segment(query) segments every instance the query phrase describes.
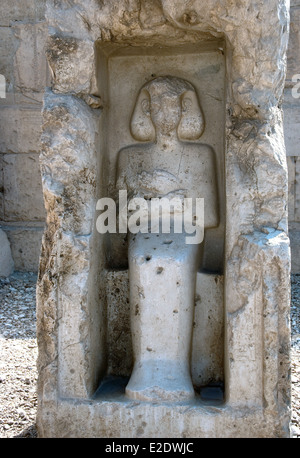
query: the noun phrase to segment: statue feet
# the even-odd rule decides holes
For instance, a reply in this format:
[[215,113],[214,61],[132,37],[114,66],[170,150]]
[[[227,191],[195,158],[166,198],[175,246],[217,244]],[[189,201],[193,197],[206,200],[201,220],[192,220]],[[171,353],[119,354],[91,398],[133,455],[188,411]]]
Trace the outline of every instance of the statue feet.
[[126,394],[129,398],[143,401],[156,402],[162,401],[167,402],[177,402],[186,401],[193,398],[195,394],[188,368],[186,364],[181,364],[176,361],[162,360],[147,360],[135,364],[132,375],[126,388]]

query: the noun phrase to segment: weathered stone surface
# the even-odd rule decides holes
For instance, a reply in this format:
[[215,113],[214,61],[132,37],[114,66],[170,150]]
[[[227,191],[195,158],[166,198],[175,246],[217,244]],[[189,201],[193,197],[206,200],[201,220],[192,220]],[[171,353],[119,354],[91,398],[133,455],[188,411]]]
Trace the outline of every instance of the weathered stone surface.
[[11,252],[10,245],[9,241],[5,232],[1,229],[0,230],[0,277],[8,277],[13,272],[14,268],[14,263]]
[[290,30],[290,34],[288,50],[287,57],[287,84],[292,80],[294,74],[299,74],[299,69],[300,53],[299,49],[300,39],[300,9],[297,8],[300,4],[290,5],[292,6],[296,6],[296,8],[291,7]]
[[300,193],[299,195],[300,187],[300,160],[297,156],[295,162],[295,194],[294,219],[295,223],[300,221]]
[[289,224],[289,234],[291,246],[291,251],[293,255],[291,259],[291,272],[297,274],[300,272],[300,226],[299,222],[294,221]]
[[[77,39],[85,40],[87,39],[128,43],[134,41],[135,45],[149,37],[155,35],[153,41],[158,42],[162,39],[168,43],[177,44],[190,40],[194,42],[201,39],[201,33],[211,33],[215,36],[221,36],[223,32],[233,53],[230,69],[230,77],[234,83],[232,87],[232,108],[234,116],[252,117],[256,118],[268,116],[268,110],[274,105],[281,94],[281,89],[285,73],[285,53],[288,37],[288,9],[285,2],[266,2],[262,3],[258,0],[252,1],[250,6],[248,0],[243,0],[236,6],[229,0],[210,0],[204,10],[200,2],[196,1],[188,5],[179,1],[164,0],[158,5],[156,10],[166,21],[157,20],[157,12],[154,18],[151,32],[149,34],[149,23],[145,29],[142,18],[146,2],[131,2],[130,6],[123,2],[118,4],[118,8],[113,2],[107,1],[100,4],[94,0],[90,0],[86,2],[62,6],[47,4],[47,16],[49,23],[66,37],[72,37],[73,42]],[[73,66],[71,58],[69,66]],[[253,71],[249,71],[250,65]],[[60,76],[56,75],[59,81]]]
[[[94,389],[98,373],[102,363],[102,357],[98,348],[105,335],[103,330],[99,328],[101,292],[92,286],[98,263],[97,254],[97,243],[92,235],[94,210],[96,205],[97,175],[96,153],[97,149],[97,112],[93,112],[84,102],[70,95],[56,95],[48,91],[45,98],[44,114],[43,149],[40,160],[43,177],[43,186],[47,217],[47,225],[42,244],[42,252],[39,275],[40,279],[38,316],[39,334],[42,333],[45,350],[40,353],[39,366],[45,380],[57,376],[57,338],[60,343],[58,364],[60,368],[59,374],[60,384],[59,390],[62,395],[72,392],[74,396],[89,396]],[[62,320],[58,335],[56,321],[58,316]],[[68,336],[70,346],[66,345],[62,336]],[[56,310],[56,299],[59,293],[59,310]],[[59,289],[57,271],[63,271],[65,275],[59,275]],[[69,313],[73,316],[73,321],[66,319]],[[91,359],[85,359],[89,353]]]
[[[238,238],[238,243],[232,252],[227,272],[227,290],[225,299],[227,303],[226,317],[228,337],[227,357],[229,362],[229,369],[227,381],[232,387],[227,389],[230,397],[229,403],[233,405],[241,399],[259,404],[264,398],[265,406],[265,414],[288,426],[288,411],[285,406],[290,396],[289,389],[289,328],[284,325],[289,319],[289,276],[284,274],[289,271],[290,258],[289,239],[284,233],[273,228],[265,228],[263,232],[256,232]],[[274,333],[275,324],[280,327],[280,333]],[[274,394],[278,383],[278,399]],[[260,365],[263,360],[264,370],[260,371]],[[247,378],[242,376],[248,374]]]
[[130,329],[130,316],[129,295],[128,270],[120,271],[115,271],[108,271],[105,278],[107,303],[107,336],[108,362],[107,373],[111,375],[128,377],[131,373],[133,361],[132,358],[132,347]]
[[56,95],[49,90],[45,95],[43,137],[43,150],[40,158],[46,208],[49,213],[55,217],[59,216],[59,222],[62,230],[79,235],[89,235],[93,229],[93,220],[96,202],[97,175],[96,160],[96,151],[98,139],[97,132],[98,113],[91,110],[86,104],[76,97],[68,95]]
[[286,152],[288,156],[299,156],[300,154],[299,141],[300,143],[299,125],[300,121],[299,108],[299,98],[297,99],[293,97],[292,91],[291,87],[284,90],[284,102],[283,106],[284,112],[284,134],[285,140]]
[[[73,4],[48,2],[47,16],[50,27],[50,36],[47,53],[53,73],[53,90],[46,93],[44,115],[44,145],[41,157],[44,193],[47,212],[47,228],[43,240],[38,289],[39,393],[38,429],[41,437],[139,437],[285,437],[289,435],[289,328],[288,318],[290,257],[287,230],[287,171],[280,104],[283,88],[288,30],[288,1],[254,1],[209,0],[205,7],[197,0],[191,3],[163,0],[150,6],[149,2],[100,2],[90,0]],[[171,46],[175,62],[179,45],[216,42],[224,39],[220,51],[226,54],[227,76],[224,155],[226,165],[218,166],[225,176],[226,220],[224,267],[224,362],[225,404],[204,403],[198,398],[183,405],[155,404],[129,401],[121,391],[107,397],[97,388],[105,382],[107,350],[105,276],[105,238],[94,232],[96,199],[106,194],[107,176],[113,169],[115,152],[109,149],[107,129],[113,129],[113,120],[107,121],[116,107],[108,91],[111,76],[110,55],[128,44],[132,54],[139,47],[147,54],[150,49],[160,54],[160,46]],[[99,106],[97,97],[101,97],[102,111],[89,108]],[[145,82],[157,75],[143,75]],[[81,60],[89,67],[84,71]],[[99,69],[97,82],[94,69]]]
[[18,21],[22,21],[25,17],[29,21],[35,21],[43,19],[44,15],[45,5],[45,0],[39,0],[38,2],[35,0],[24,0],[21,2],[18,0],[12,0],[9,2],[4,2],[1,6],[1,13],[0,26],[10,26],[13,22]]
[[23,102],[28,103],[35,103],[40,102],[39,94],[44,92],[44,88],[49,85],[49,72],[44,50],[47,37],[47,23],[44,21],[31,24],[29,23],[15,23],[12,28],[14,34],[16,51],[14,57],[14,91],[19,94],[23,95],[23,99],[18,98],[17,103]]
[[16,106],[7,106],[1,108],[0,117],[0,151],[6,153],[15,153],[40,152],[41,121],[42,119],[40,108],[33,108],[25,106],[20,108]]
[[295,208],[296,188],[295,178],[296,170],[296,166],[297,158],[289,156],[287,157],[288,175],[288,207],[289,223],[293,221],[295,221]]
[[0,70],[0,74],[5,76],[6,82],[6,91],[12,90],[13,78],[13,62],[14,48],[15,44],[13,38],[13,34],[11,29],[7,27],[0,27],[0,53],[1,57]]
[[[268,422],[262,422],[261,413],[253,408],[247,408],[247,415],[240,415],[240,411],[216,406],[212,407],[192,406],[188,404],[159,406],[151,409],[148,403],[140,403],[136,401],[110,402],[95,402],[92,409],[89,401],[79,400],[75,402],[60,400],[52,408],[51,415],[56,417],[52,422],[50,414],[39,427],[39,435],[45,437],[60,437],[64,438],[81,437],[93,438],[97,437],[120,438],[189,438],[199,437],[204,438],[218,437],[223,438],[262,438],[286,436],[287,432],[282,430],[279,425],[271,430]],[[72,422],[67,421],[72,417]]]
[[198,272],[197,274],[194,317],[192,349],[191,368],[192,377],[194,385],[198,387],[205,386],[212,382],[216,384],[222,384],[224,380],[224,281],[224,277],[220,275],[207,274]]
[[45,218],[45,212],[42,192],[41,177],[39,163],[39,158],[38,154],[6,154],[3,156],[4,192],[5,203],[4,208],[4,221],[43,221]]
[[[88,40],[82,41],[75,38],[71,38],[63,39],[59,37],[51,37],[50,41],[47,48],[47,55],[52,74],[55,75],[53,86],[54,92],[69,93],[75,93],[85,95],[92,95],[95,90],[95,50],[94,43]],[[71,75],[69,71],[70,65],[73,70]]]
[[23,227],[19,225],[20,226],[5,226],[6,233],[11,245],[11,250],[15,266],[15,270],[22,271],[37,272],[38,270],[39,261],[43,231],[43,227],[39,226],[32,226],[28,225]]
[[4,211],[4,198],[3,194],[4,192],[4,188],[3,183],[4,185],[3,167],[3,154],[0,154],[0,220],[3,221]]

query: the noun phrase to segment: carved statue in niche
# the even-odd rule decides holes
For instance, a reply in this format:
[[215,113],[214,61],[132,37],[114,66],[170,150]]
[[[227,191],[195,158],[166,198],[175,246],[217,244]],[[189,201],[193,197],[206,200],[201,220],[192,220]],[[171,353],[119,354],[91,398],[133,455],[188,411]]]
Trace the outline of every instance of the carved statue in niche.
[[[193,322],[196,274],[201,262],[201,244],[186,244],[186,232],[177,233],[172,225],[169,234],[162,231],[143,233],[129,233],[128,260],[129,270],[131,326],[134,364],[132,373],[125,392],[130,398],[151,401],[181,401],[195,397],[190,372],[190,359]],[[211,147],[197,142],[204,129],[204,121],[195,89],[190,83],[177,77],[166,76],[156,78],[143,86],[139,93],[131,121],[131,134],[139,143],[122,149],[118,154],[117,189],[126,190],[130,198],[141,197],[149,202],[155,198],[204,198],[204,227],[209,228],[218,226],[218,202],[214,152]]]

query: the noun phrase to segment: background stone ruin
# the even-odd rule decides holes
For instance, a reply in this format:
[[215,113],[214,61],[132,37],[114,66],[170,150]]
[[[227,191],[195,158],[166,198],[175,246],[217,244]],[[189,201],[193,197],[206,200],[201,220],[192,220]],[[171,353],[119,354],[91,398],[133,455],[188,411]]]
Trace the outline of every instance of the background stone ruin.
[[[43,2],[31,1],[3,6],[1,29],[4,65],[0,70],[7,79],[7,98],[1,100],[0,138],[3,185],[1,226],[9,238],[16,270],[37,270],[45,213],[42,195],[42,181],[47,214],[47,228],[43,240],[38,289],[39,391],[40,398],[38,424],[40,436],[118,436],[163,434],[167,431],[174,435],[229,436],[287,436],[289,391],[286,377],[289,370],[288,342],[289,258],[286,203],[288,192],[281,114],[278,106],[282,100],[285,72],[284,59],[288,36],[288,13],[285,1],[245,2],[234,6],[228,1],[209,0],[204,12],[197,0],[186,10],[182,2],[156,1],[102,2],[76,1],[71,8],[66,4],[49,2],[48,20],[51,27],[48,35]],[[216,239],[221,260],[205,286],[213,294],[204,308],[209,313],[209,302],[220,305],[216,327],[221,343],[214,360],[207,363],[208,369],[199,368],[197,357],[193,363],[193,370],[225,385],[226,406],[194,406],[185,414],[185,407],[135,405],[120,401],[113,396],[103,402],[94,398],[104,375],[128,375],[131,364],[128,341],[127,300],[128,283],[125,269],[107,269],[103,238],[95,236],[94,221],[96,200],[109,189],[114,160],[109,154],[102,160],[107,141],[117,150],[119,138],[106,138],[105,133],[111,124],[111,116],[118,111],[118,99],[114,99],[124,76],[124,61],[139,59],[146,77],[154,77],[143,58],[145,46],[162,46],[162,42],[174,47],[174,72],[179,48],[183,54],[210,52],[215,56],[215,71],[225,87],[215,86],[212,106],[222,106],[222,117],[215,127],[222,133],[217,148],[227,154],[220,156],[227,196],[227,206],[223,205],[223,232],[226,228],[225,245],[220,234]],[[300,2],[292,5],[291,37],[284,104],[289,174],[289,219],[291,223],[291,241],[296,241],[300,215],[297,209],[299,189],[297,182],[298,133],[297,122],[298,102],[291,97],[292,77],[297,71]],[[45,85],[52,88],[46,90],[43,113],[43,148],[39,143],[42,121],[41,109]],[[298,271],[297,242],[292,246],[293,271]],[[200,313],[195,325],[201,334],[204,317]],[[151,50],[146,61],[155,60],[156,52]],[[157,431],[157,425],[164,424],[165,430]],[[218,90],[227,96],[220,99]],[[39,169],[40,150],[42,178]],[[116,346],[116,334],[121,338]],[[136,75],[134,65],[129,69]]]
[[[50,73],[44,51],[47,34],[47,27],[45,19],[45,0],[12,1],[1,4],[0,37],[0,73],[6,77],[6,98],[0,100],[0,225],[9,238],[14,264],[16,270],[37,272],[42,235],[45,225],[45,214],[38,158],[40,147],[40,137],[42,121],[41,112],[44,88],[50,85]],[[292,273],[300,272],[300,255],[299,250],[300,242],[300,216],[299,145],[299,99],[293,99],[291,89],[296,85],[292,80],[293,75],[299,74],[299,62],[300,4],[299,0],[291,0],[291,15],[290,34],[287,59],[287,74],[283,102],[286,150],[289,176],[289,233],[291,241]]]

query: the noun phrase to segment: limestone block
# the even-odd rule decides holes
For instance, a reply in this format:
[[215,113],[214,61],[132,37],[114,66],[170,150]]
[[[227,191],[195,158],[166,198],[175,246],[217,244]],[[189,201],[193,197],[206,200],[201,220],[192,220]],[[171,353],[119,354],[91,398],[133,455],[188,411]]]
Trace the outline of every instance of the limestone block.
[[[71,393],[75,396],[90,396],[97,383],[97,378],[105,357],[105,329],[99,325],[103,312],[102,297],[105,286],[103,278],[99,289],[93,279],[100,273],[98,265],[101,259],[98,255],[99,238],[92,236],[94,225],[97,189],[97,165],[96,161],[98,144],[97,130],[99,123],[99,110],[92,110],[79,98],[69,95],[58,95],[48,90],[45,96],[44,113],[43,148],[40,156],[45,204],[47,211],[47,224],[42,244],[42,252],[40,264],[40,276],[47,287],[38,289],[38,307],[39,339],[43,341],[44,349],[39,360],[42,375],[40,381],[44,378],[51,398],[52,385],[47,380],[59,377],[61,394]],[[56,300],[58,289],[55,273],[57,269],[65,271],[66,275],[61,277],[59,297],[60,308],[56,310]],[[59,375],[57,371],[57,341],[60,341]],[[59,315],[61,325],[58,329],[54,322]],[[74,313],[76,324],[67,318]],[[64,345],[64,338],[68,336],[69,345]]]
[[299,101],[300,99],[296,99],[292,96],[292,92],[291,88],[286,88],[284,92],[283,112],[284,114],[284,131],[286,151],[287,156],[299,156],[300,154],[299,141],[300,143],[300,108]]
[[3,158],[4,182],[4,219],[7,221],[44,221],[45,217],[45,212],[42,192],[41,177],[39,163],[39,158],[37,154],[6,154]]
[[15,226],[17,227],[6,226],[6,231],[10,244],[15,266],[15,270],[22,271],[29,271],[36,272],[38,271],[39,259],[41,247],[41,243],[43,232],[43,227],[26,227]]
[[14,83],[15,91],[23,94],[24,100],[28,103],[33,100],[39,102],[36,93],[43,92],[44,88],[49,84],[47,63],[45,55],[45,44],[47,37],[47,24],[44,22],[32,23],[17,23],[13,25],[13,30],[15,38],[16,48],[14,59]]
[[[269,125],[258,125],[254,122],[245,121],[236,123],[233,131],[229,138],[231,144],[228,151],[226,180],[227,186],[227,226],[233,224],[227,234],[227,248],[230,253],[236,243],[240,233],[252,233],[253,225],[259,227],[279,227],[286,232],[287,228],[287,207],[286,203],[288,187],[286,159],[281,122],[281,114],[277,112]],[[273,150],[274,144],[278,145],[275,156]],[[236,188],[240,189],[238,193],[231,192]],[[262,151],[264,151],[263,160],[261,158]],[[278,127],[273,130],[275,123]]]
[[[291,8],[290,15],[291,15],[290,22],[290,32],[288,49],[287,56],[287,80],[291,81],[294,74],[299,74],[300,49],[300,9],[296,7],[297,8]],[[296,4],[295,6],[300,6],[300,2],[299,5]]]
[[6,91],[8,92],[12,90],[13,80],[13,57],[14,57],[16,41],[15,40],[11,28],[7,27],[0,27],[0,53],[1,57],[0,66],[0,74],[5,76],[6,82]]
[[291,272],[294,274],[300,274],[300,226],[299,222],[291,222],[289,225],[289,233],[291,248]]
[[32,152],[39,152],[40,148],[40,142],[42,119],[41,110],[37,108],[17,107],[18,106],[12,107],[7,106],[1,108],[0,117],[0,151],[3,152],[21,153]]
[[74,244],[72,238],[67,234],[63,234],[60,240],[59,253],[59,263],[64,266],[65,274],[59,293],[58,291],[60,307],[59,311],[60,323],[58,330],[58,337],[59,345],[58,349],[59,361],[59,388],[61,397],[68,396],[70,392],[75,397],[86,397],[89,395],[90,387],[91,374],[95,369],[93,362],[96,355],[89,351],[89,357],[86,352],[90,345],[89,322],[90,318],[89,313],[88,301],[90,293],[88,288],[89,280],[89,271],[90,263],[85,248],[91,244],[91,236],[77,237]]
[[[265,406],[265,414],[273,416],[279,412],[282,417],[282,426],[286,428],[288,424],[288,411],[283,408],[290,394],[289,372],[290,368],[289,353],[290,331],[286,323],[289,323],[289,275],[283,274],[290,271],[290,253],[289,240],[285,233],[271,228],[264,228],[264,232],[255,232],[249,235],[240,237],[227,265],[227,282],[228,288],[225,293],[225,300],[227,304],[225,322],[226,322],[227,342],[225,356],[228,360],[227,377],[229,400],[233,405],[242,399],[246,402],[251,399],[251,404],[260,404],[264,398]],[[274,389],[278,389],[278,396],[274,396]],[[260,370],[263,361],[264,371]],[[274,333],[274,329],[278,329],[278,333]]]
[[289,234],[291,242],[291,272],[294,274],[299,274],[300,272],[300,231],[290,231]]
[[300,220],[300,160],[297,156],[295,163],[295,206],[294,221],[299,222]]
[[[90,404],[81,400],[73,403],[67,400],[59,399],[56,403],[52,402],[44,405],[48,410],[49,414],[42,419],[41,412],[38,418],[38,428],[42,437],[77,438],[85,437],[90,438],[133,438],[173,439],[178,442],[178,438],[194,438],[198,437],[210,439],[216,436],[220,438],[264,438],[273,437],[269,422],[261,420],[261,416],[257,411],[249,409],[246,414],[241,415],[237,410],[230,412],[222,407],[215,406],[211,409],[202,407],[195,409],[186,404],[168,404],[164,406],[153,406],[149,403],[127,402],[95,402],[92,409]],[[281,436],[283,433],[278,427],[274,433]],[[56,421],[51,421],[54,416]],[[68,421],[71,417],[72,423]]]
[[12,0],[8,2],[3,2],[1,6],[1,13],[0,26],[8,26],[12,23],[16,21],[23,21],[25,17],[28,21],[39,20],[43,19],[45,11],[45,0],[39,0],[38,2],[34,0],[21,0],[23,1],[16,0]]
[[[92,286],[94,270],[97,265],[97,261],[94,236],[88,235],[74,237],[69,234],[61,232],[53,236],[58,239],[57,256],[53,256],[53,263],[48,264],[48,269],[44,271],[44,250],[51,248],[49,241],[53,229],[50,224],[45,232],[43,241],[40,268],[40,273],[48,290],[38,288],[38,297],[47,295],[47,301],[38,301],[37,319],[39,324],[39,332],[43,332],[43,338],[48,352],[40,355],[39,366],[48,377],[48,367],[53,368],[55,375],[59,380],[59,394],[64,397],[69,396],[83,398],[90,397],[96,388],[98,377],[101,372],[105,357],[104,349],[106,336],[106,332],[102,325],[103,321],[103,311],[101,289]],[[51,270],[58,265],[66,273],[60,281],[59,291],[51,274]],[[59,309],[53,308],[57,294],[59,298]],[[55,325],[57,317],[59,318],[59,326]],[[58,362],[59,371],[57,372],[56,358]],[[53,389],[49,384],[49,390]],[[48,246],[44,243],[48,241]]]
[[4,215],[4,186],[3,167],[3,154],[0,154],[0,220],[3,221]]
[[5,232],[1,229],[0,230],[0,277],[7,277],[13,272],[14,268],[14,263],[11,252],[10,245],[9,241]]
[[95,47],[93,42],[89,40],[81,41],[71,38],[63,39],[59,37],[51,36],[46,52],[48,60],[52,73],[55,77],[53,83],[53,90],[62,93],[77,93],[83,95],[97,95],[95,75]]
[[[80,234],[91,234],[93,227],[93,220],[96,203],[95,199],[96,193],[96,180],[97,172],[95,162],[98,140],[96,135],[97,123],[99,114],[97,110],[92,110],[81,100],[71,96],[56,95],[49,91],[45,98],[44,116],[43,148],[40,158],[46,207],[47,211],[54,211],[61,215],[61,225],[64,230]],[[55,206],[52,210],[52,198],[55,202]]]

